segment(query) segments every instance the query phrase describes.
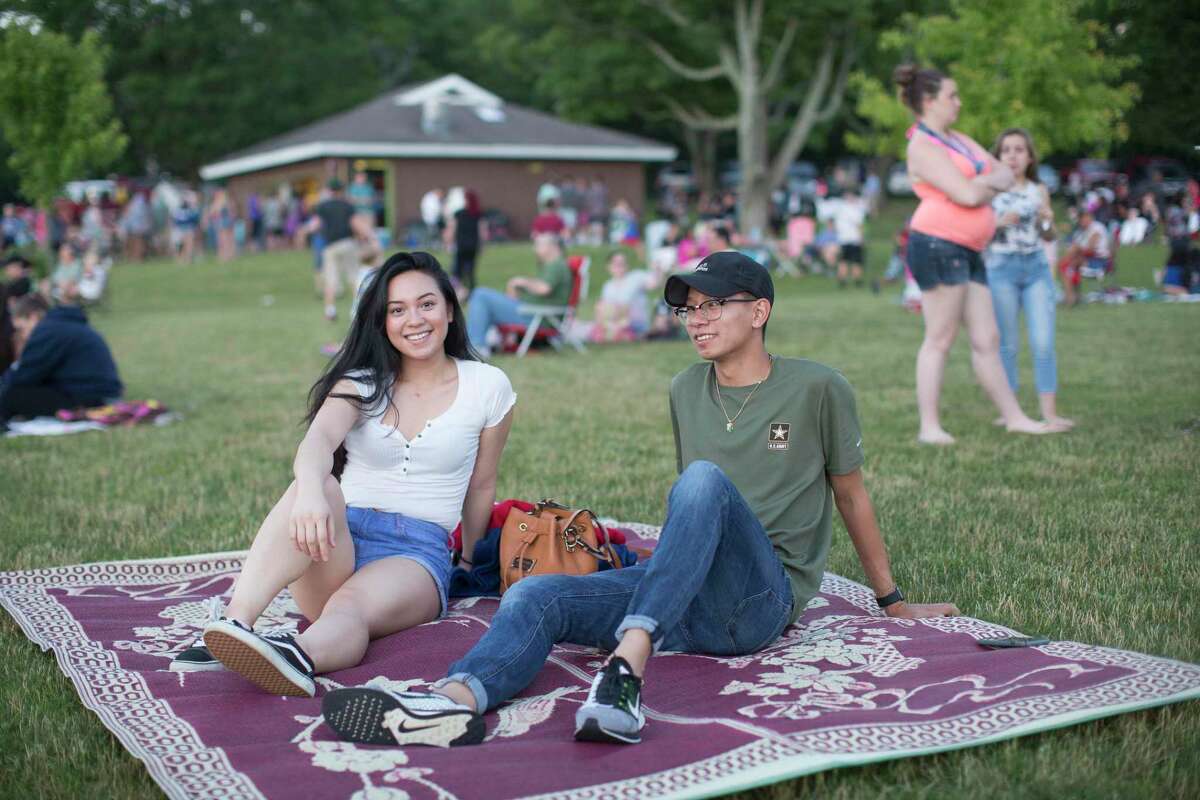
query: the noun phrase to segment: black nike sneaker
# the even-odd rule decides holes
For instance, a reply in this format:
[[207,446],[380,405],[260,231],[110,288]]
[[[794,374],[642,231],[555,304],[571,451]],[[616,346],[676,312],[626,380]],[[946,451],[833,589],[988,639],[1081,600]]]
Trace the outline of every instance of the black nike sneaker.
[[297,643],[294,636],[288,633],[258,634],[235,620],[223,618],[206,626],[203,633],[204,642],[211,654],[229,669],[241,675],[271,694],[310,697],[315,696],[314,667],[313,662]]
[[445,747],[479,744],[484,740],[486,726],[481,715],[441,694],[416,692],[395,692],[366,687],[333,690],[324,696],[322,706],[325,721],[342,740],[355,743],[392,746],[421,745]]
[[639,743],[641,739],[640,731],[645,725],[640,699],[642,680],[634,674],[629,664],[622,658],[614,656],[594,678],[588,697],[576,714],[575,740],[627,744]]

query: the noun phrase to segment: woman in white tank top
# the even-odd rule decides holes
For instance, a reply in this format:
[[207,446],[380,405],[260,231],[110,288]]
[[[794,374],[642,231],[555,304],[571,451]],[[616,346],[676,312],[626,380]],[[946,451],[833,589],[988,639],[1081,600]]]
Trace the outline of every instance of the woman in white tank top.
[[[436,619],[445,609],[450,569],[449,532],[462,520],[463,552],[469,554],[484,531],[494,503],[497,468],[511,423],[515,395],[504,372],[480,362],[466,340],[464,316],[448,277],[431,254],[418,252],[393,254],[369,282],[340,352],[310,392],[309,426],[294,461],[295,479],[259,528],[223,618],[206,626],[202,640],[180,654],[171,665],[176,672],[228,668],[274,694],[314,696],[314,675],[359,664],[370,640]],[[301,635],[254,633],[253,623],[285,586],[311,624]]]

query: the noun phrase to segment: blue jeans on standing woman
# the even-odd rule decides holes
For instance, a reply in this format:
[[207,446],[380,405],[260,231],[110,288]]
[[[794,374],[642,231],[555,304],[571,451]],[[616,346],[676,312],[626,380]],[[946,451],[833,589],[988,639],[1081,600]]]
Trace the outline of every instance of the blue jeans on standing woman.
[[764,529],[734,485],[714,463],[697,460],[685,469],[670,491],[667,516],[656,550],[647,564],[583,576],[549,575],[524,578],[507,591],[489,629],[466,656],[451,666],[444,682],[461,682],[472,690],[479,713],[496,707],[528,686],[547,661],[553,646],[561,641],[613,651],[627,629],[640,629],[648,632],[655,650],[734,655],[756,652],[774,641],[788,625],[793,605],[790,583]]
[[1025,311],[1029,342],[1033,357],[1035,385],[1039,394],[1056,393],[1057,375],[1055,348],[1055,286],[1044,252],[1039,250],[1033,253],[989,254],[987,261],[987,277],[1000,335],[1000,354],[1009,385],[1015,393],[1018,388],[1017,356],[1020,340],[1018,317],[1021,308]]

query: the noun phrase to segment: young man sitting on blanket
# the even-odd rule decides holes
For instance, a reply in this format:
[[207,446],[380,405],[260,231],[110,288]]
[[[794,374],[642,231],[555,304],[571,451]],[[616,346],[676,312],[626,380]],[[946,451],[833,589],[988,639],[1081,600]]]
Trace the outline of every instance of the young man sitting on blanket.
[[516,695],[532,682],[556,643],[566,642],[613,651],[576,715],[576,740],[637,743],[644,723],[641,701],[644,672],[651,654],[660,650],[735,656],[762,650],[776,640],[818,592],[830,546],[833,505],[839,510],[880,606],[888,616],[910,618],[958,615],[954,604],[907,604],[891,576],[889,562],[862,475],[863,451],[853,391],[841,373],[815,362],[769,354],[764,337],[774,298],[772,279],[762,266],[740,253],[725,251],[708,256],[690,273],[669,278],[664,293],[704,361],[681,372],[671,383],[670,404],[680,476],[670,491],[666,518],[655,554],[645,565],[582,576],[547,575],[525,578],[506,592],[487,632],[429,693],[388,691],[361,687],[330,691],[323,703],[324,720],[346,741],[391,745],[425,744],[447,746],[481,742],[485,731],[480,715]]

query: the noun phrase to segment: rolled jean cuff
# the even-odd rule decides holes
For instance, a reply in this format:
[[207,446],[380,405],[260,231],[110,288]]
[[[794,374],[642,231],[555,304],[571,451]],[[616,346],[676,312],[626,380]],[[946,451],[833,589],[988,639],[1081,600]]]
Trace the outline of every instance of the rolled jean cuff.
[[436,682],[433,688],[441,688],[449,683],[456,682],[467,686],[475,700],[477,713],[482,714],[488,710],[488,702],[487,693],[482,683],[474,676],[468,673],[459,672],[451,675]]
[[637,629],[645,631],[652,641],[653,652],[657,653],[661,645],[662,636],[655,637],[655,633],[658,629],[658,622],[650,617],[639,615],[627,615],[622,621],[616,630],[614,637],[619,643],[625,632],[631,629]]

